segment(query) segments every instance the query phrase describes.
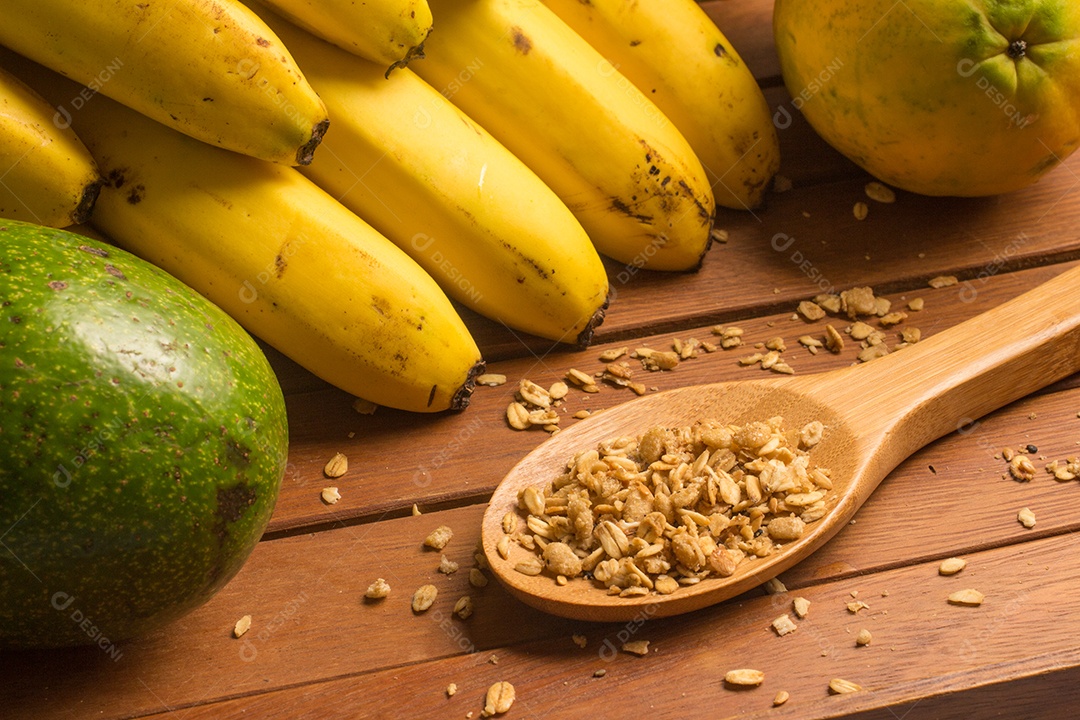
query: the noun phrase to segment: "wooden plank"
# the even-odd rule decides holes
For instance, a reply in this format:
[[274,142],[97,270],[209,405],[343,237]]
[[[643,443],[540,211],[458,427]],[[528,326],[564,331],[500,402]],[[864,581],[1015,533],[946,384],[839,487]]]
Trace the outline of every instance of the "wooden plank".
[[[1080,579],[1070,570],[1075,547],[1068,536],[978,553],[959,577],[938,577],[934,563],[914,565],[861,578],[821,584],[799,593],[811,601],[810,612],[793,634],[778,638],[769,626],[772,619],[790,611],[792,594],[756,597],[680,617],[586,629],[587,646],[581,649],[565,637],[438,660],[194,708],[184,713],[187,718],[375,718],[407,713],[412,717],[479,717],[485,689],[493,682],[508,680],[516,687],[517,701],[505,717],[593,718],[600,707],[611,718],[646,711],[666,717],[693,717],[708,707],[708,716],[718,718],[930,718],[1057,717],[1080,693],[1066,682],[1079,676],[1080,642],[1061,619],[1080,611]],[[758,688],[737,691],[723,684],[723,673],[740,666],[764,670],[765,682]],[[988,594],[981,608],[957,607],[945,602],[950,591],[971,585]],[[645,659],[617,651],[624,639],[650,639],[650,654]],[[844,678],[863,686],[864,691],[835,697],[826,690],[831,678]],[[853,591],[870,606],[856,615],[845,609]],[[873,633],[872,644],[857,648],[853,636],[863,627]],[[770,707],[778,690],[787,690],[791,699],[779,709]],[[443,691],[451,681],[459,688],[452,698]]]
[[[449,512],[405,518],[261,543],[240,573],[208,604],[164,630],[118,647],[118,655],[95,648],[0,654],[0,702],[5,718],[124,717],[165,709],[176,710],[206,701],[428,660],[501,645],[507,638],[505,620],[514,617],[513,639],[540,638],[551,632],[566,633],[570,624],[551,620],[512,601],[495,583],[481,590],[472,589],[468,579],[483,506],[478,505]],[[424,537],[441,523],[452,527],[456,535],[443,552],[462,566],[450,576],[437,572],[441,553],[421,547]],[[426,583],[436,584],[441,595],[428,613],[414,616],[409,607],[413,590]],[[385,601],[368,604],[362,599],[366,588],[377,576],[387,579],[393,591]],[[454,604],[464,593],[475,596],[476,614],[465,625],[450,616]],[[247,613],[253,618],[250,632],[239,640],[230,637],[235,621]]]
[[[262,542],[240,574],[207,605],[160,633],[120,646],[117,661],[98,649],[0,655],[0,670],[7,679],[0,689],[0,701],[12,717],[62,717],[64,712],[109,717],[191,707],[206,702],[364,674],[454,656],[481,666],[494,649],[512,647],[514,654],[547,653],[521,644],[548,637],[566,638],[575,631],[609,636],[620,626],[568,622],[530,610],[493,584],[481,590],[470,589],[466,578],[484,504]],[[1080,389],[1070,389],[1018,402],[963,434],[954,434],[902,464],[880,487],[851,525],[816,554],[783,576],[791,591],[808,594],[827,581],[851,589],[890,589],[889,605],[869,598],[873,612],[918,600],[899,592],[886,573],[960,554],[971,562],[960,578],[984,583],[980,551],[1036,559],[1026,548],[1047,541],[1067,543],[1080,526],[1076,481],[1061,484],[1042,474],[1026,485],[999,477],[1003,463],[992,456],[1001,447],[1036,442],[1048,459],[1071,454],[1080,435]],[[719,608],[692,614],[690,618],[713,618],[720,628],[739,620],[744,604],[755,608],[754,621],[764,629],[780,611],[758,602],[756,590]],[[449,577],[436,572],[440,554],[420,547],[428,531],[444,523],[456,533],[445,553],[462,567]],[[427,615],[414,616],[408,607],[412,590],[429,581],[441,590],[436,605]],[[366,604],[360,599],[369,582],[381,575],[395,590],[384,604]],[[475,615],[463,623],[449,615],[455,601],[466,592],[476,599]],[[244,613],[255,619],[247,639],[230,639],[232,624]],[[1026,603],[1013,614],[1049,621],[1053,614],[1037,603]],[[1014,518],[1023,505],[1036,511],[1037,527],[1027,531]],[[655,621],[656,638],[670,638],[667,621]],[[1018,559],[1014,569],[1020,574],[1043,570]],[[912,628],[907,641],[920,643],[924,628]],[[921,574],[911,588],[922,588],[931,580]],[[995,581],[980,585],[984,592],[1002,587]],[[71,669],[62,674],[48,672],[58,664]],[[1071,565],[1064,561],[1060,573],[1069,575]]]
[[[504,413],[519,380],[524,377],[546,385],[560,379],[571,366],[590,373],[604,368],[597,358],[603,349],[620,345],[666,347],[673,337],[708,339],[709,327],[694,327],[671,333],[597,346],[585,351],[555,353],[491,364],[492,371],[506,374],[508,385],[495,388],[479,387],[470,406],[464,413],[426,416],[380,409],[372,416],[361,416],[352,409],[350,397],[336,390],[291,395],[287,398],[292,434],[290,464],[271,526],[273,532],[408,511],[414,502],[430,508],[485,498],[512,465],[546,436],[539,431],[517,432],[507,428]],[[709,354],[681,364],[675,371],[662,373],[638,372],[637,378],[660,389],[706,382],[756,377],[760,371],[739,366],[736,359],[750,353],[749,345],[782,335],[790,347],[784,356],[799,373],[819,372],[855,362],[854,346],[837,357],[827,352],[812,356],[796,343],[801,334],[823,335],[826,320],[813,324],[790,320],[795,302],[781,304],[782,312],[741,322],[749,347]],[[991,307],[1061,272],[1063,265],[992,276],[985,284],[938,289],[923,287],[914,292],[889,296],[899,306],[905,298],[924,297],[926,310],[911,314],[906,326],[918,326],[926,337]],[[569,416],[581,409],[599,409],[630,398],[631,392],[604,386],[603,391],[592,396],[573,390],[565,403],[565,424],[574,422]],[[332,483],[341,489],[342,501],[331,507],[321,504],[318,492],[329,483],[321,474],[326,460],[339,450],[350,458],[350,472]],[[828,318],[840,328],[847,322]]]

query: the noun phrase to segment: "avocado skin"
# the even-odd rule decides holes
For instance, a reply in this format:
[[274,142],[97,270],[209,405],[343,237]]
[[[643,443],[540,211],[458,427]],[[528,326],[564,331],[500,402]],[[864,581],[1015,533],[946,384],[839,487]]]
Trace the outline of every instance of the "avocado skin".
[[204,603],[237,573],[258,541],[272,513],[287,461],[288,431],[284,401],[278,381],[258,345],[225,313],[170,275],[119,249],[69,232],[0,220],[0,647],[46,647],[93,644],[115,652],[114,642],[153,631]]

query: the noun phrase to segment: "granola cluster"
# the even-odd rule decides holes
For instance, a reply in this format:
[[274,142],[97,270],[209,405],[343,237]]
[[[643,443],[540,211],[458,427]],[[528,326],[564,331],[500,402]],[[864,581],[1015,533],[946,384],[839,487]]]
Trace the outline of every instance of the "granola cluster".
[[526,520],[522,524],[512,512],[503,521],[504,534],[496,549],[507,560],[511,541],[535,552],[533,556],[516,564],[515,569],[529,575],[551,574],[560,585],[575,577],[589,577],[619,595],[667,594],[711,576],[730,577],[741,563],[772,554],[784,543],[800,539],[808,525],[827,513],[826,494],[833,487],[827,470],[810,465],[809,450],[822,439],[824,427],[817,420],[794,432],[784,431],[782,417],[740,426],[707,421],[680,428],[654,427],[638,438],[622,437],[603,442],[595,449],[578,453],[567,463],[567,469],[546,488],[526,487],[519,496],[519,508]]

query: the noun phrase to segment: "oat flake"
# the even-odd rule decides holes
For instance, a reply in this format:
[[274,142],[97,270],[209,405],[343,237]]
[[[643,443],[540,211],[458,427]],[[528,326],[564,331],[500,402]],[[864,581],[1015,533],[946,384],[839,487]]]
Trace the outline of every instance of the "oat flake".
[[333,479],[343,476],[348,471],[348,459],[343,453],[337,453],[331,457],[324,467],[324,473],[326,477]]
[[940,575],[948,576],[956,574],[966,567],[966,563],[965,559],[953,557],[942,561],[939,566],[938,571]]
[[756,686],[761,684],[764,679],[764,673],[760,670],[748,669],[737,669],[728,671],[724,677],[725,683],[740,686]]
[[233,629],[233,635],[236,639],[242,637],[250,628],[252,623],[252,619],[251,615],[244,615],[238,620],[236,622]]

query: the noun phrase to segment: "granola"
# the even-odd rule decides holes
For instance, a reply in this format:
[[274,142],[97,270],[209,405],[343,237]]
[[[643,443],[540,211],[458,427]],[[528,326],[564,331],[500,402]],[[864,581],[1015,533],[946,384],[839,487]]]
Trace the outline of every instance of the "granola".
[[344,475],[348,469],[348,459],[343,453],[336,453],[328,460],[324,467],[324,475],[328,478],[335,479]]
[[516,698],[516,692],[514,687],[511,683],[504,681],[499,681],[490,686],[486,694],[485,702],[485,706],[481,714],[484,717],[489,717],[493,715],[505,713],[510,709]]
[[438,591],[434,585],[426,584],[419,587],[415,592],[412,599],[412,610],[416,613],[421,613],[427,611],[432,605],[437,597]]
[[764,672],[755,669],[743,668],[728,671],[724,677],[725,683],[738,686],[753,686],[760,685],[764,680]]
[[449,526],[443,525],[438,527],[427,536],[424,541],[425,546],[440,550],[444,548],[449,542],[454,534],[452,530]]
[[938,571],[940,575],[947,576],[953,575],[963,570],[966,565],[966,561],[961,558],[952,557],[942,561],[939,566]]
[[369,599],[381,599],[387,597],[391,590],[390,586],[384,579],[380,577],[370,584],[365,593],[365,597]]
[[968,606],[972,607],[981,605],[985,598],[984,594],[977,590],[973,589],[965,589],[954,592],[948,596],[948,602],[955,605]]
[[[808,525],[826,514],[828,491],[832,486],[827,469],[811,466],[808,447],[820,443],[825,427],[816,421],[794,431],[784,430],[782,417],[733,426],[710,420],[679,428],[654,427],[639,437],[616,437],[572,457],[563,473],[545,488],[529,487],[520,492],[518,505],[525,522],[503,523],[504,534],[498,541],[500,556],[522,574],[552,576],[561,584],[580,576],[624,597],[655,593],[667,594],[710,577],[732,576],[740,564],[770,555],[804,535]],[[511,543],[526,549],[528,554],[513,556]]]

